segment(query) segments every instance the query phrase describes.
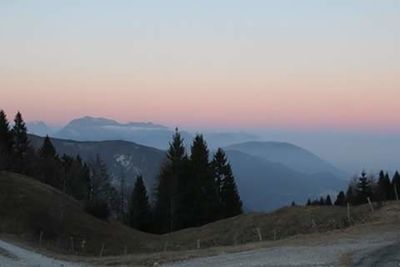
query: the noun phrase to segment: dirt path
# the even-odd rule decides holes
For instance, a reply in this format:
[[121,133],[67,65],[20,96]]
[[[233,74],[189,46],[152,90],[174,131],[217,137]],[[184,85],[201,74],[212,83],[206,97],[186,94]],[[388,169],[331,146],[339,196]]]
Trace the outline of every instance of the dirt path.
[[89,266],[82,263],[80,264],[67,262],[54,259],[48,257],[22,248],[4,241],[0,240],[0,267],[5,267],[12,266],[18,267],[22,266],[37,267],[68,267]]
[[356,235],[352,237],[345,237],[334,240],[329,240],[329,236],[317,244],[311,242],[307,245],[307,239],[303,244],[272,247],[230,254],[226,254],[210,257],[193,259],[186,261],[172,263],[164,265],[170,267],[191,267],[204,266],[211,267],[232,266],[234,267],[245,266],[337,266],[356,266],[400,266],[400,245],[398,237],[398,232],[387,232],[385,233],[370,233],[366,235]]

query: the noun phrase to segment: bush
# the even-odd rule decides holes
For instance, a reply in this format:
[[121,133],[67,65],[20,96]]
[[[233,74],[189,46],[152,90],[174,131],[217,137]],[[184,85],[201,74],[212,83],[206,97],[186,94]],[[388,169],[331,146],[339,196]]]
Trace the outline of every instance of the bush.
[[106,220],[108,219],[110,215],[110,211],[108,206],[106,202],[102,201],[88,201],[85,206],[85,211],[90,214],[97,218],[104,220]]

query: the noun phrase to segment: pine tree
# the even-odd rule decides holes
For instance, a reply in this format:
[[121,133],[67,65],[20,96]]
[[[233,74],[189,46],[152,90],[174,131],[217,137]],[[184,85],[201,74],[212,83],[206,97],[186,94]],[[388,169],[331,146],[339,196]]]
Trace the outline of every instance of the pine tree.
[[49,137],[47,135],[44,140],[41,148],[39,149],[40,167],[38,176],[41,181],[65,192],[64,174],[62,171],[62,165],[57,154],[55,149]]
[[319,201],[319,205],[322,206],[326,205],[325,204],[325,201],[323,197],[321,196]]
[[78,155],[76,158],[70,156],[64,155],[61,159],[61,165],[62,163],[64,173],[63,178],[64,183],[63,187],[63,191],[76,199],[81,201],[88,200],[89,196],[90,188],[90,172],[88,166],[84,163]]
[[351,183],[348,187],[347,191],[346,192],[346,202],[350,204],[355,204],[356,200],[355,202],[355,196],[353,186]]
[[378,180],[376,196],[377,200],[384,201],[392,199],[392,188],[389,176],[387,173],[385,174],[382,169],[379,174],[379,178]]
[[243,213],[242,206],[242,202],[239,195],[233,174],[231,168],[229,164],[227,164],[226,173],[224,178],[222,182],[222,188],[221,193],[222,205],[223,213],[225,218],[232,217]]
[[372,189],[371,184],[364,170],[358,180],[356,189],[357,195],[356,193],[357,204],[360,204],[367,203],[367,198],[371,198],[372,194]]
[[190,165],[191,173],[192,191],[192,195],[194,198],[194,208],[197,212],[196,217],[194,220],[195,225],[202,225],[214,221],[218,218],[219,206],[217,185],[214,179],[209,159],[209,151],[206,143],[202,135],[196,135],[191,146]]
[[187,180],[186,168],[187,162],[187,157],[183,143],[183,140],[177,128],[176,130],[167,152],[167,158],[162,167],[158,179],[158,184],[156,190],[155,216],[157,225],[157,232],[164,233],[180,229],[187,226],[188,217],[192,217],[192,213],[188,211],[190,204],[189,190],[187,190],[190,184]]
[[91,172],[90,175],[90,188],[89,199],[86,205],[86,211],[99,218],[103,219],[107,219],[112,211],[115,200],[116,194],[115,189],[111,186],[111,182],[105,162],[97,154],[96,160],[91,162],[90,167]]
[[325,205],[328,206],[332,206],[332,201],[330,195],[327,195],[327,197],[325,201]]
[[334,204],[336,206],[345,206],[346,204],[346,197],[343,191],[340,191],[338,195]]
[[129,209],[129,225],[133,228],[143,231],[149,231],[151,228],[151,211],[149,202],[146,188],[144,184],[142,176],[138,176],[135,183],[133,191],[131,195],[131,199]]
[[12,150],[13,144],[12,133],[10,129],[9,123],[6,116],[5,112],[2,110],[0,110],[0,170],[6,170],[10,169],[10,166],[12,158]]
[[312,204],[310,199],[308,199],[306,205],[307,206],[311,206],[311,204]]
[[[395,198],[400,198],[400,175],[398,171],[396,171],[392,179],[392,187],[394,198],[392,199],[398,200]],[[397,197],[396,195],[397,193]]]
[[13,139],[13,171],[20,173],[29,174],[30,169],[29,162],[32,151],[28,138],[27,133],[27,129],[24,121],[20,112],[18,112],[15,117],[14,124],[12,131]]

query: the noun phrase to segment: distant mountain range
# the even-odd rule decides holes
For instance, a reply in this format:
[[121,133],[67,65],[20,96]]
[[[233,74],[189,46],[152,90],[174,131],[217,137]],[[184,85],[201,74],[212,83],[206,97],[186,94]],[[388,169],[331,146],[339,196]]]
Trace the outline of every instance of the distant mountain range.
[[[154,148],[136,144],[131,142],[123,141],[76,141],[53,138],[51,140],[60,156],[64,154],[75,156],[80,155],[84,161],[89,162],[95,159],[98,154],[107,165],[110,174],[114,179],[117,184],[121,176],[125,176],[128,187],[132,186],[137,175],[143,175],[146,186],[150,192],[153,190],[160,167],[165,157],[165,152]],[[39,148],[43,142],[43,137],[30,135],[30,139],[33,146]]]
[[[316,156],[310,156],[312,153],[290,144],[283,145],[279,143],[270,142],[258,144],[261,148],[265,144],[265,149],[276,146],[275,153],[270,155],[268,159],[259,155],[251,155],[254,151],[243,152],[238,149],[247,150],[249,145],[239,144],[226,148],[229,159],[236,177],[239,190],[246,210],[257,211],[269,211],[289,204],[293,201],[300,202],[305,202],[307,198],[314,197],[344,189],[347,183],[330,172],[337,170]],[[97,154],[105,161],[111,174],[117,182],[119,177],[123,174],[127,179],[127,184],[132,185],[137,174],[143,174],[148,191],[152,192],[156,183],[156,177],[165,158],[165,151],[150,147],[126,141],[76,141],[53,138],[52,140],[59,154],[79,155],[86,161],[93,160]],[[283,152],[292,157],[297,156],[300,163],[296,165],[291,165],[286,161]],[[44,138],[36,136],[30,136],[32,144],[38,148],[41,144]],[[315,164],[315,172],[309,168]],[[288,147],[292,148],[296,152],[289,152]],[[298,171],[295,167],[309,172]],[[304,156],[309,161],[301,161]],[[284,149],[281,153],[279,148]],[[274,158],[274,154],[279,155]],[[305,162],[303,166],[300,162]]]
[[[331,194],[344,189],[347,184],[345,180],[340,179],[330,173],[322,173],[308,174],[293,170],[282,164],[269,161],[260,157],[254,156],[239,151],[231,150],[226,152],[231,163],[233,171],[235,175],[241,197],[244,201],[245,209],[253,211],[269,211],[284,206],[288,205],[293,201],[299,203],[303,203],[309,198],[318,197],[322,195]],[[337,195],[332,195],[333,198]]]
[[279,142],[248,142],[232,145],[225,147],[225,150],[233,150],[242,152],[250,155],[259,157],[272,162],[279,163],[293,170],[308,174],[329,173],[339,177],[345,177],[345,173],[344,173],[332,165],[311,152],[305,149],[289,143]]
[[[81,141],[94,141],[117,140],[130,141],[135,143],[153,147],[160,149],[167,149],[172,136],[175,130],[162,125],[156,124],[149,122],[139,122],[121,123],[111,119],[86,116],[81,118],[75,119],[70,122],[64,127],[58,130],[52,128],[48,126],[43,122],[28,123],[28,129],[30,133],[41,136],[48,135],[57,138]],[[222,146],[226,146],[235,143],[259,139],[257,136],[241,132],[213,132],[204,134],[210,147],[215,148]],[[187,145],[190,145],[194,135],[186,131],[180,131]]]

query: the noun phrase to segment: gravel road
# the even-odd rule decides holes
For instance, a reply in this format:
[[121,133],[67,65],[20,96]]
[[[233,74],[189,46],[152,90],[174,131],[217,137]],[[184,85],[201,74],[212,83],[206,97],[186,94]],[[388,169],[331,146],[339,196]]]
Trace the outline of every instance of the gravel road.
[[350,239],[342,239],[323,245],[308,245],[284,246],[267,248],[256,250],[196,259],[164,265],[170,267],[193,267],[202,266],[213,267],[230,266],[234,267],[245,266],[253,267],[270,266],[346,266],[351,262],[355,262],[357,266],[400,266],[400,245],[397,233],[390,233],[382,235],[370,235],[365,237]]
[[0,267],[46,267],[69,267],[86,266],[83,264],[79,264],[62,261],[50,258],[32,251],[27,250],[14,245],[4,241],[0,240]]

